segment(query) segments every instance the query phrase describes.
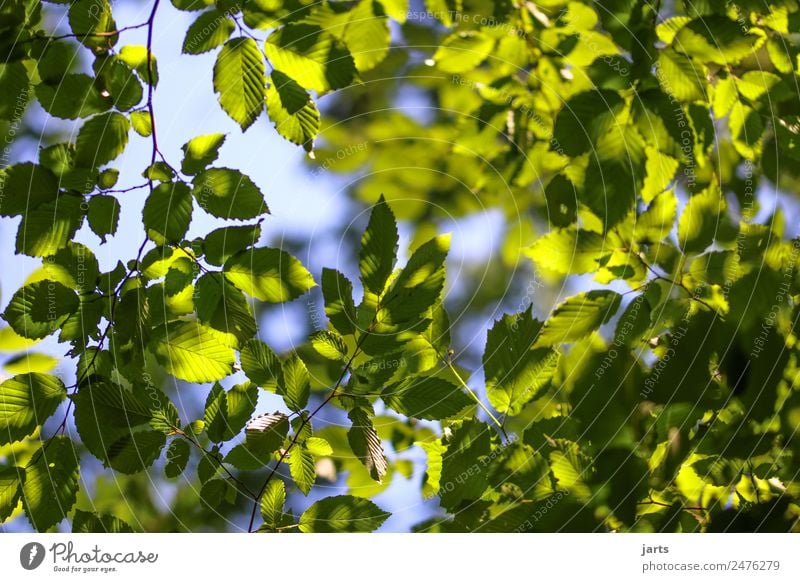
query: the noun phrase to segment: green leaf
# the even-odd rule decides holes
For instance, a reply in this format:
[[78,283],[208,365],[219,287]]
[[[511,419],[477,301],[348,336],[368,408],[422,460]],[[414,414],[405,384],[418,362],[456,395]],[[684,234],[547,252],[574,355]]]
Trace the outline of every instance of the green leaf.
[[309,338],[313,348],[321,355],[328,359],[336,361],[343,360],[347,355],[347,348],[342,337],[334,331],[326,330],[321,330],[312,334]]
[[223,270],[227,279],[234,285],[245,293],[262,301],[277,303],[293,300],[305,293],[315,285],[314,279],[297,258],[279,249],[267,248],[257,248],[247,250],[231,257],[226,261]]
[[411,325],[422,320],[429,310],[439,298],[444,287],[446,258],[450,247],[450,234],[437,236],[423,244],[414,252],[381,302],[388,319],[383,321],[396,325]]
[[31,347],[37,344],[39,340],[32,340],[19,335],[10,327],[7,326],[0,329],[0,353],[11,353]]
[[343,495],[325,498],[314,503],[300,516],[299,529],[304,533],[368,532],[372,532],[379,527],[390,515],[369,500],[348,495]]
[[180,439],[174,439],[167,451],[167,463],[165,467],[165,474],[167,478],[172,479],[176,478],[184,472],[190,456],[190,447],[186,440]]
[[379,295],[383,293],[386,282],[395,265],[399,239],[395,217],[382,195],[377,203],[373,208],[368,225],[362,237],[359,255],[359,268],[364,288],[375,295]]
[[38,84],[35,89],[37,98],[44,109],[53,116],[65,119],[73,119],[86,117],[110,109],[110,97],[103,97],[94,83],[95,79],[85,74],[66,74],[57,85]]
[[249,177],[236,170],[224,168],[212,168],[203,171],[196,175],[193,181],[193,194],[202,208],[214,216],[226,219],[252,219],[269,212],[262,193]]
[[271,33],[265,44],[266,55],[273,67],[283,72],[304,87],[322,93],[346,87],[352,83],[356,74],[356,67],[352,55],[339,41],[319,27],[306,24],[289,24]]
[[267,529],[274,530],[283,524],[284,512],[283,512],[286,500],[286,495],[284,483],[278,479],[273,479],[269,484],[261,497],[260,506],[260,511],[264,521],[264,525]]
[[604,256],[611,253],[612,249],[600,234],[584,230],[578,230],[575,226],[566,228],[556,229],[537,239],[535,243],[529,247],[522,249],[524,253],[536,262],[539,267],[562,275],[587,273],[596,271],[599,265],[598,261]]
[[112,9],[109,0],[76,0],[70,4],[68,15],[70,28],[82,44],[98,53],[104,52],[117,43],[118,35],[104,35],[104,33],[115,32],[117,28],[112,16]]
[[483,423],[474,420],[466,421],[454,431],[447,443],[447,452],[443,455],[440,491],[441,503],[444,508],[453,511],[462,501],[479,499],[488,486],[488,457],[491,452],[491,430]]
[[760,112],[737,102],[731,110],[728,122],[733,146],[740,155],[748,160],[756,160],[760,158],[762,149],[762,143],[764,135],[764,125]]
[[727,209],[727,204],[716,185],[712,184],[707,188],[691,197],[684,208],[678,223],[678,239],[680,247],[685,253],[698,253],[703,251],[712,243],[719,228],[721,220]]
[[[624,113],[625,102],[616,91],[604,90],[589,90],[573,96],[558,113],[552,135],[552,143],[562,155],[577,156],[590,151],[594,148],[601,137],[608,135],[616,130]],[[599,148],[596,156],[605,154],[604,148]]]
[[213,0],[171,0],[172,4],[179,10],[184,11],[196,11],[201,10],[210,5],[213,4]]
[[593,290],[572,296],[558,306],[545,323],[536,343],[536,347],[547,347],[562,343],[569,343],[577,341],[596,330],[613,316],[619,307],[621,299],[620,295],[614,292],[605,290]]
[[435,377],[428,377],[416,378],[412,377],[398,385],[388,388],[383,392],[382,397],[387,406],[398,412],[407,416],[429,420],[438,420],[453,416],[474,402],[455,385],[445,380]]
[[277,451],[283,444],[288,432],[289,423],[286,415],[277,411],[273,413],[260,415],[249,422],[245,427],[246,435],[246,443],[247,449],[257,454],[266,453],[268,454]]
[[320,6],[304,19],[304,23],[318,25],[324,28],[326,32],[341,40],[352,54],[357,70],[362,73],[371,70],[385,58],[389,48],[390,34],[388,23],[383,8],[383,3],[378,3],[371,0],[359,0],[350,11],[335,10],[331,4]]
[[303,494],[308,495],[316,479],[316,473],[314,457],[303,445],[294,446],[289,455],[288,462],[292,479]]
[[255,410],[258,398],[257,387],[251,383],[237,384],[226,393],[217,383],[210,394],[207,402],[204,420],[207,433],[212,442],[222,442],[230,440],[243,429]]
[[35,353],[26,353],[15,357],[5,362],[3,369],[7,372],[13,374],[36,373],[47,373],[53,370],[57,366],[60,361],[58,358],[47,354]]
[[754,54],[754,50],[763,42],[763,37],[755,34],[748,30],[743,31],[738,23],[721,14],[715,14],[696,19],[679,29],[673,41],[673,47],[677,50],[690,56],[702,62],[710,62],[725,66],[734,65],[746,57]]
[[4,466],[0,468],[0,524],[4,522],[13,514],[17,507],[21,496],[21,477],[25,475],[19,471],[16,467],[6,467]]
[[705,98],[706,86],[706,71],[704,66],[669,48],[659,50],[658,60],[656,64],[656,75],[663,90],[680,101],[686,102],[702,100]]
[[0,180],[3,195],[0,199],[0,216],[8,217],[21,215],[48,202],[53,202],[57,199],[59,192],[59,180],[50,170],[43,166],[30,163],[23,163],[13,165],[0,171]]
[[637,241],[641,243],[658,243],[666,238],[672,230],[677,214],[677,199],[673,190],[668,190],[657,195],[644,212],[637,219],[634,233]]
[[309,152],[313,151],[314,139],[320,130],[320,115],[315,103],[308,93],[296,82],[287,75],[276,69],[271,72],[271,82],[266,90],[266,104],[268,114],[279,134],[292,143],[303,146],[305,150]]
[[101,91],[101,96],[108,98],[115,108],[121,111],[129,111],[140,103],[144,94],[142,86],[135,73],[125,64],[115,56],[108,56],[97,58],[93,66],[96,76],[96,82]]
[[203,485],[200,492],[200,498],[205,506],[214,511],[218,511],[220,506],[224,502],[231,503],[235,501],[236,495],[236,490],[232,483],[226,480],[218,478],[208,480]]
[[43,204],[25,213],[18,229],[16,241],[16,253],[32,256],[47,256],[55,254],[58,250],[64,248],[75,235],[83,220],[83,199],[78,196],[65,194],[58,197],[57,201]]
[[38,373],[16,375],[0,384],[0,445],[18,441],[31,434],[51,416],[66,397],[66,390],[63,383],[54,376]]
[[98,115],[88,120],[82,125],[77,137],[75,153],[75,162],[77,166],[91,168],[99,167],[118,157],[124,150],[128,142],[128,136],[130,125],[128,118],[119,113],[112,112]]
[[89,226],[96,235],[101,238],[102,242],[106,242],[107,236],[116,234],[119,222],[120,206],[118,201],[114,196],[98,195],[91,198],[89,202],[87,214]]
[[530,307],[527,311],[513,315],[506,315],[495,323],[488,333],[483,359],[487,394],[492,405],[498,412],[511,415],[519,414],[524,405],[540,395],[542,389],[548,386],[556,370],[559,357],[558,352],[548,348],[532,349],[542,326],[541,322],[532,319]]
[[304,362],[297,355],[293,355],[283,362],[282,369],[284,381],[284,387],[279,386],[278,391],[282,395],[287,406],[294,411],[300,411],[307,405],[310,394],[310,379],[308,371]]
[[224,43],[230,36],[235,27],[234,21],[226,14],[215,8],[198,16],[196,20],[189,26],[181,49],[184,54],[200,54],[210,51]]
[[52,439],[47,446],[42,446],[34,455],[35,460],[26,469],[22,492],[23,505],[28,519],[35,530],[43,533],[64,519],[75,504],[79,483],[79,463],[74,444],[68,437],[58,436]]
[[169,373],[179,379],[197,383],[210,382],[223,379],[233,372],[234,354],[232,349],[224,345],[210,329],[196,322],[188,321],[174,321],[155,328],[150,341],[150,347],[157,359]]
[[257,339],[250,339],[242,347],[240,353],[241,366],[249,380],[269,391],[276,391],[278,387],[283,385],[283,376],[282,365],[279,358],[268,345]]
[[[84,384],[78,393],[73,396],[75,424],[86,448],[107,466],[126,473],[134,473],[149,467],[159,455],[164,443],[164,434],[171,431],[177,422],[177,411],[169,412],[170,403],[164,394],[154,387],[137,386],[129,390],[118,384],[97,378]],[[146,430],[152,426],[156,416],[174,416],[162,431]]]
[[360,408],[355,408],[347,414],[353,424],[348,432],[348,441],[354,453],[364,465],[372,478],[380,484],[388,469],[388,462],[385,456],[380,439],[375,429],[370,415],[364,410]]
[[134,533],[132,527],[120,518],[109,514],[98,514],[77,509],[73,517],[72,529],[72,533]]
[[332,326],[341,334],[347,335],[355,333],[356,313],[353,297],[353,285],[345,276],[335,269],[324,268],[322,272],[322,288],[325,304],[325,312]]
[[3,317],[17,334],[23,337],[34,339],[41,339],[55,332],[78,308],[79,301],[75,292],[58,282],[50,280],[45,280],[23,286],[15,293],[5,311]]
[[308,451],[312,453],[316,457],[322,457],[331,456],[333,452],[331,445],[325,439],[317,437],[308,437],[304,444]]
[[143,177],[149,180],[163,182],[167,182],[173,180],[175,177],[175,173],[167,163],[163,162],[156,162],[148,167],[142,174]]
[[204,409],[203,424],[209,435],[210,441],[218,443],[222,441],[222,434],[224,430],[225,417],[227,416],[227,400],[224,388],[219,383],[215,383],[209,393],[206,400]]
[[0,84],[3,88],[2,96],[0,94],[0,119],[18,122],[23,117],[29,97],[29,81],[28,74],[24,65],[20,62],[12,62],[4,64],[0,64]]
[[662,153],[655,147],[648,146],[646,149],[647,158],[646,163],[646,176],[641,193],[641,197],[645,203],[649,203],[659,194],[665,191],[667,187],[671,182],[679,165],[678,161],[670,156]]
[[457,32],[446,38],[433,57],[437,68],[446,73],[456,74],[472,71],[486,59],[495,47],[495,39],[485,34],[475,31],[467,31],[465,32]]
[[263,55],[255,41],[249,38],[237,37],[226,42],[216,59],[213,76],[215,90],[219,95],[219,103],[224,111],[245,130],[252,125],[264,109],[265,81],[264,76],[265,72]]
[[409,0],[382,0],[381,4],[390,18],[402,24],[406,22],[408,15]]
[[144,430],[131,433],[122,437],[109,446],[106,453],[108,461],[108,465],[116,471],[127,474],[133,474],[146,469],[151,466],[160,455],[166,440],[165,436],[161,431]]
[[423,493],[426,498],[439,493],[443,458],[447,448],[438,438],[437,440],[417,442],[415,443],[425,451],[427,459],[426,471],[423,486]]
[[217,229],[206,235],[203,245],[205,259],[209,264],[220,266],[230,257],[258,243],[262,232],[260,223],[255,225],[226,227]]
[[150,76],[152,76],[152,82],[153,86],[157,85],[159,77],[158,72],[157,61],[155,55],[150,54],[148,60],[148,52],[146,46],[136,45],[129,45],[122,47],[118,56],[120,60],[136,71],[142,81],[150,85]]
[[218,331],[230,337],[228,343],[235,347],[248,340],[254,336],[257,330],[257,323],[249,303],[242,292],[226,281],[221,273],[215,272],[210,272],[201,276],[195,286],[194,300],[198,318],[201,322]]
[[142,212],[142,220],[149,237],[159,244],[180,242],[186,234],[192,219],[193,204],[190,190],[184,183],[180,182],[163,183],[154,188],[145,202]]
[[152,133],[152,125],[150,116],[148,111],[135,111],[130,113],[130,121],[132,127],[136,133],[143,137],[149,137]]
[[217,133],[212,134],[202,135],[190,140],[181,147],[184,153],[181,167],[184,174],[190,175],[194,175],[205,169],[217,159],[220,147],[224,144],[226,138],[225,134]]

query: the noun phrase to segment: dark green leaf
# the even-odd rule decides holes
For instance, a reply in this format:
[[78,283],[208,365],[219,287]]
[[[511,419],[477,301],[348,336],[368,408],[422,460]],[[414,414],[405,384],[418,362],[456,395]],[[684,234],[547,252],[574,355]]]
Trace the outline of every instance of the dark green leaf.
[[184,153],[181,169],[184,174],[192,175],[196,174],[205,169],[218,158],[219,148],[223,145],[226,138],[225,134],[216,133],[214,134],[201,135],[190,140],[181,147]]
[[189,26],[182,47],[182,52],[186,54],[200,54],[210,51],[224,43],[230,36],[235,27],[235,23],[224,13],[217,9],[213,9],[198,16],[196,20]]
[[3,317],[19,336],[35,339],[43,338],[53,333],[78,309],[79,301],[75,292],[58,282],[50,280],[45,280],[23,286],[15,293],[5,311]]
[[604,290],[594,290],[572,296],[558,306],[545,323],[536,343],[536,347],[547,347],[562,343],[568,343],[577,341],[596,330],[615,314],[620,304],[621,296],[615,292]]
[[89,225],[93,232],[101,238],[102,242],[106,242],[106,237],[115,234],[117,230],[119,221],[120,206],[118,200],[112,196],[101,195],[92,197],[89,202],[87,215]]
[[27,466],[22,490],[23,505],[29,521],[35,530],[42,532],[47,531],[65,518],[71,510],[76,500],[79,484],[79,464],[74,444],[69,438],[58,436],[35,452],[33,462]]
[[29,373],[14,376],[0,384],[0,444],[5,444],[17,441],[33,433],[37,426],[41,426],[56,410],[61,402],[66,398],[66,390],[63,383],[54,376],[38,373]]
[[305,24],[289,24],[271,34],[267,40],[265,50],[267,57],[273,66],[295,80],[303,87],[322,93],[346,87],[352,83],[356,74],[356,68],[353,58],[348,50],[342,46],[340,42],[319,27]]
[[127,144],[130,122],[124,115],[112,112],[96,116],[85,122],[79,131],[76,143],[75,158],[75,163],[79,166],[91,168],[99,167],[118,157],[124,150]]
[[381,395],[389,407],[400,413],[410,417],[432,420],[436,420],[453,416],[474,402],[455,385],[443,379],[434,377],[411,378],[394,387],[389,388]]
[[382,195],[378,202],[373,208],[367,228],[362,236],[361,247],[359,254],[359,267],[364,288],[375,295],[379,295],[383,293],[386,282],[394,267],[398,246],[398,235],[396,221],[394,215]]
[[149,236],[160,244],[166,242],[173,243],[180,242],[186,234],[192,219],[193,204],[190,189],[180,181],[174,183],[163,183],[154,188],[148,197],[143,208],[142,215],[143,224],[149,232]]
[[271,83],[266,90],[266,102],[268,114],[280,135],[293,143],[303,146],[305,150],[309,152],[313,151],[314,139],[320,130],[320,115],[315,103],[308,93],[290,77],[277,70],[273,70],[271,74]]
[[378,528],[390,515],[368,500],[347,495],[340,495],[323,499],[314,503],[300,516],[300,530],[304,533],[366,532],[371,532]]
[[255,218],[265,213],[269,213],[263,194],[250,178],[237,170],[222,168],[213,168],[203,171],[196,175],[193,181],[193,194],[202,208],[217,218],[242,220]]

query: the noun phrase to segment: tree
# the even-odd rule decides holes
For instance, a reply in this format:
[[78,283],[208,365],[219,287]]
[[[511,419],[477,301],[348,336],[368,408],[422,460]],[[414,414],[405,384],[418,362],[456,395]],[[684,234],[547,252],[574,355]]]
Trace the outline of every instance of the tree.
[[[45,134],[36,159],[5,163],[0,176],[0,216],[17,223],[16,252],[42,264],[7,301],[0,347],[11,353],[0,389],[0,521],[24,517],[39,532],[71,524],[73,531],[225,529],[235,515],[249,531],[374,531],[390,516],[373,497],[414,468],[404,451],[423,451],[426,458],[419,499],[437,497],[440,512],[415,524],[414,531],[799,531],[798,431],[800,424],[797,333],[800,240],[790,220],[799,178],[798,3],[712,0],[670,3],[621,0],[612,2],[427,0],[424,11],[403,0],[328,1],[151,0],[145,22],[117,24],[109,0],[76,0],[68,5],[12,0],[3,5],[0,115],[10,144],[34,101],[49,117],[76,121],[75,139]],[[214,50],[213,88],[221,108],[244,132],[268,119],[283,138],[303,148],[320,168],[360,176],[348,193],[370,211],[366,226],[342,235],[359,280],[338,265],[314,273],[286,249],[263,245],[261,219],[271,211],[256,179],[215,162],[231,136],[188,129],[180,159],[160,149],[154,96],[160,77],[152,42],[162,10],[190,12],[181,60]],[[325,319],[298,348],[280,354],[258,337],[259,314],[267,307],[321,294]],[[502,218],[497,255],[481,271],[459,270],[455,284],[446,224],[489,209]],[[126,192],[143,191],[142,232],[131,256],[102,270],[95,250],[117,234]],[[175,480],[179,495],[166,513],[155,504],[153,479]],[[182,407],[182,393],[208,391],[200,417]],[[258,397],[268,391],[282,398],[281,410],[256,415]],[[343,490],[309,504],[304,498],[326,478]],[[227,223],[189,241],[189,226],[210,217]],[[134,139],[148,142],[147,159],[135,160],[125,150]],[[48,30],[49,15],[66,15],[69,31]],[[141,168],[143,182],[132,182],[115,163]],[[146,32],[146,46],[124,42],[134,29]],[[51,336],[59,357],[33,346]],[[475,349],[472,329],[486,328],[486,343]],[[52,373],[61,358],[72,364],[75,373]],[[95,247],[76,241],[91,230]],[[80,482],[94,479],[92,499]],[[407,248],[397,222],[411,233]],[[91,456],[105,468],[93,473]]]

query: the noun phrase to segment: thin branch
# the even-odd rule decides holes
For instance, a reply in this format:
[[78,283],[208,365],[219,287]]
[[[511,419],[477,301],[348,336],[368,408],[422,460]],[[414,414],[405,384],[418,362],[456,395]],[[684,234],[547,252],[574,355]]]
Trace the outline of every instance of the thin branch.
[[[487,407],[467,384],[453,365],[452,360],[449,356],[444,358],[444,360],[448,367],[458,380],[461,385],[480,407],[490,418],[495,424],[502,434],[505,439],[508,440],[508,435],[505,430],[503,424],[495,416],[488,407]],[[443,357],[439,353],[440,358]]]
[[210,273],[209,269],[202,265],[197,257],[190,253],[179,244],[176,244],[172,247],[181,251],[196,264],[200,271],[204,273]]
[[[651,498],[647,501],[638,502],[637,505],[654,505],[668,508],[672,507],[672,504],[657,501]],[[708,511],[708,509],[704,507],[696,506],[698,507],[682,505],[681,508],[682,510],[693,511]]]
[[140,184],[126,188],[120,189],[114,189],[102,190],[96,193],[89,195],[92,196],[103,195],[115,193],[125,193],[145,188],[149,186],[148,182]]
[[717,314],[717,310],[705,301],[696,296],[694,293],[681,282],[678,282],[660,274],[644,261],[642,262],[648,270],[654,275],[656,280],[661,280],[669,283],[681,289],[686,292],[690,299],[696,301],[711,311]]
[[337,394],[339,388],[350,370],[355,359],[359,353],[364,341],[372,330],[372,325],[359,339],[353,353],[347,362],[332,390],[328,396],[307,416],[302,418],[301,422],[294,435],[289,445],[283,451],[268,474],[256,497],[251,513],[248,529],[252,533],[256,513],[259,505],[259,501],[264,492],[276,473],[278,468],[281,464],[288,456],[291,450],[296,444],[305,427]]
[[80,39],[89,38],[108,38],[116,36],[120,33],[145,27],[149,25],[149,20],[141,23],[124,27],[117,30],[100,32],[72,33],[54,36],[40,35],[18,42],[17,44],[21,45],[41,40],[51,42],[72,38]]
[[232,481],[236,483],[242,492],[252,499],[256,499],[255,495],[249,487],[232,473],[217,456],[208,451],[202,446],[192,437],[176,427],[173,427],[174,432],[187,440],[205,455],[218,464],[218,466],[224,470]]
[[231,16],[237,27],[240,33],[241,34],[250,38],[260,44],[263,42],[251,33],[246,27],[242,25],[239,19],[235,16]]
[[[147,56],[147,71],[148,85],[147,108],[149,115],[151,127],[152,150],[151,157],[151,167],[156,161],[156,157],[159,152],[153,103],[154,88],[153,67],[152,52],[154,21],[161,0],[155,0],[152,9],[146,24],[147,28],[147,40],[146,44]],[[153,189],[153,182],[152,178],[147,178],[151,193]]]

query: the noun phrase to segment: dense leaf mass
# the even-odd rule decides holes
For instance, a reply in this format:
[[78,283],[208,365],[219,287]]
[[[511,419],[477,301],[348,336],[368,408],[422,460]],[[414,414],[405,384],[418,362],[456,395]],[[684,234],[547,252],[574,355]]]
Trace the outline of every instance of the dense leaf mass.
[[[413,532],[589,532],[800,531],[800,342],[800,232],[794,219],[800,190],[800,4],[794,0],[677,2],[549,0],[545,2],[411,1],[179,0],[150,2],[145,22],[118,22],[109,0],[53,2],[10,0],[0,6],[0,124],[7,144],[0,173],[0,222],[16,231],[11,260],[35,267],[19,289],[3,289],[0,396],[0,524],[18,520],[39,531],[156,531],[363,532],[396,528],[388,503],[369,500],[395,483],[429,501]],[[350,175],[343,188],[351,200],[331,214],[351,213],[335,250],[302,240],[263,240],[282,230],[270,202],[305,195],[236,168],[227,150],[241,132],[264,130],[297,145],[316,170]],[[209,56],[205,97],[218,102],[232,133],[201,127],[182,128],[180,152],[159,146],[159,70],[152,44],[165,10],[186,26],[180,55],[162,55],[166,63],[189,67]],[[287,351],[269,344],[288,319],[303,333]],[[264,143],[257,152],[270,172],[286,163]],[[107,242],[122,248],[134,231],[128,254],[108,263]],[[146,29],[147,46],[129,44],[129,30]],[[165,478],[178,490],[168,503],[158,490]],[[16,147],[39,131],[37,148]]]

